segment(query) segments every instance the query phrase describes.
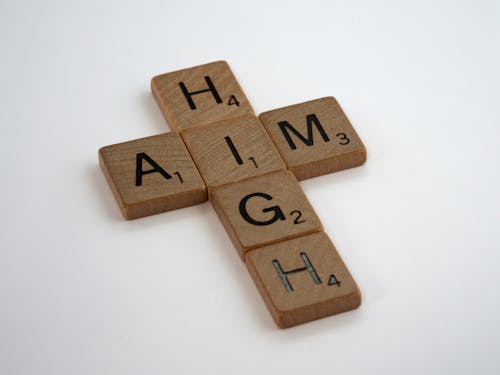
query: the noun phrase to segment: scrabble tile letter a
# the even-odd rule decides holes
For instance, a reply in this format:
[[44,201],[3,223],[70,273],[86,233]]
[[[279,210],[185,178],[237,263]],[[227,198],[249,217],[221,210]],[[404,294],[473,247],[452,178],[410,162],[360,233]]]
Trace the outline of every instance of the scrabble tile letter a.
[[160,75],[153,78],[151,84],[153,93],[166,119],[172,128],[179,133],[188,128],[203,125],[222,120],[239,117],[243,115],[254,115],[254,111],[227,63],[224,60]]

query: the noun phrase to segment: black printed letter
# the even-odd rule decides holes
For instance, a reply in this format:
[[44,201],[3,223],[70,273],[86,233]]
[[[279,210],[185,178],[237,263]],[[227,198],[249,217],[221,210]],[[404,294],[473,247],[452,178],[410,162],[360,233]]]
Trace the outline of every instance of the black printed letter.
[[[145,153],[138,153],[136,156],[136,186],[142,186],[142,177],[143,175],[157,172],[161,174],[165,179],[170,179],[173,177],[170,175],[152,159]],[[154,168],[146,171],[142,171],[142,160],[144,159]]]
[[306,116],[307,130],[307,138],[305,137],[291,125],[286,121],[282,121],[278,122],[280,129],[288,143],[291,149],[294,150],[297,148],[288,131],[289,130],[305,144],[308,146],[312,146],[314,144],[313,135],[313,129],[312,124],[314,123],[321,136],[325,142],[329,142],[330,140],[324,129],[315,114],[311,114]]
[[279,206],[274,206],[263,209],[262,212],[266,213],[267,212],[274,212],[274,216],[270,219],[266,221],[258,221],[252,218],[248,213],[246,206],[248,200],[253,197],[261,197],[269,201],[273,199],[270,195],[263,193],[257,192],[248,195],[243,198],[240,202],[239,207],[239,211],[244,220],[251,224],[261,226],[269,225],[279,220],[285,220],[285,216]]
[[183,82],[180,82],[179,85],[189,105],[192,110],[196,109],[196,106],[192,98],[192,96],[198,94],[211,91],[215,100],[218,104],[222,103],[222,100],[219,95],[216,89],[209,76],[205,76],[204,78],[206,82],[208,85],[208,89],[196,91],[194,92],[189,92]]
[[232,141],[230,137],[228,136],[224,137],[224,138],[230,149],[238,165],[242,165],[243,163],[243,161]]

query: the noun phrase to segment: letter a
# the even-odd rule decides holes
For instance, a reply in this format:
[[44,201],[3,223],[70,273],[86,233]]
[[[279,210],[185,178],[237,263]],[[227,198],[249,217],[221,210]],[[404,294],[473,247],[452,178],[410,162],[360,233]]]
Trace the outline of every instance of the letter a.
[[[159,173],[167,180],[173,177],[169,174],[160,166],[152,159],[145,153],[138,153],[136,156],[136,186],[142,186],[142,176],[146,174],[155,173]],[[142,162],[144,158],[147,162],[154,168],[143,172],[142,166]]]

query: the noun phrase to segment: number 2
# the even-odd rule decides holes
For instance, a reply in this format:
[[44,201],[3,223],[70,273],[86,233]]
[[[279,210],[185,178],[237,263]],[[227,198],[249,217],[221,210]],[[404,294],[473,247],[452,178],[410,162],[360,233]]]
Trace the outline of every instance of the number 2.
[[295,216],[294,224],[300,224],[305,222],[307,220],[303,219],[301,221],[302,212],[298,210],[293,210],[293,211],[289,213],[291,214],[289,215],[294,216],[294,214],[297,214],[296,218]]

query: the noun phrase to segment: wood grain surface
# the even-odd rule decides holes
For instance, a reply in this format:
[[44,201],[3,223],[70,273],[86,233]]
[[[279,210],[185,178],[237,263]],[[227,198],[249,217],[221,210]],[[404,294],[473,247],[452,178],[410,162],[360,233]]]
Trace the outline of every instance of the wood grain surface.
[[174,131],[180,132],[190,127],[202,125],[225,119],[238,117],[244,115],[254,115],[254,111],[226,61],[218,61],[210,63],[160,75],[152,78],[151,85],[152,91],[166,119]]
[[174,133],[166,133],[159,135],[135,140],[104,147],[99,150],[99,158],[101,167],[106,177],[124,217],[129,220],[201,203],[207,200],[207,191],[204,183],[180,137]]
[[205,126],[188,129],[181,134],[209,190],[209,195],[214,187],[279,170],[285,170],[285,165],[275,147],[257,117],[253,116],[246,116],[222,121]]
[[366,149],[353,127],[335,98],[331,97],[323,98],[289,106],[262,113],[259,117],[279,151],[289,170],[293,172],[299,181],[313,177],[361,165],[366,161]]
[[358,287],[326,233],[320,232],[260,248],[246,253],[246,265],[278,327],[284,328],[354,309],[361,305],[361,294]]
[[213,190],[212,201],[213,206],[232,240],[239,254],[243,259],[246,252],[254,248],[296,237],[306,234],[323,230],[321,223],[310,203],[292,173],[287,171],[281,171],[222,186]]

